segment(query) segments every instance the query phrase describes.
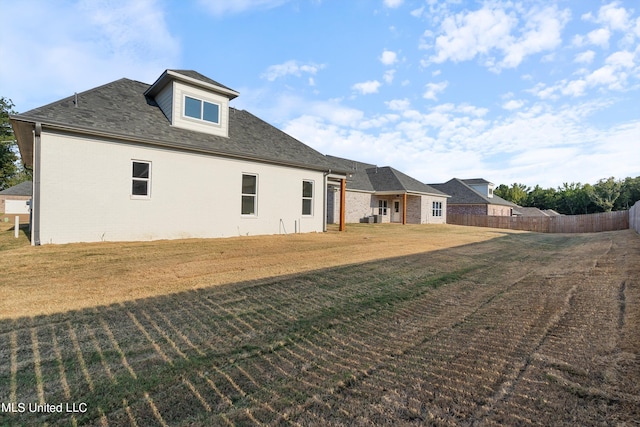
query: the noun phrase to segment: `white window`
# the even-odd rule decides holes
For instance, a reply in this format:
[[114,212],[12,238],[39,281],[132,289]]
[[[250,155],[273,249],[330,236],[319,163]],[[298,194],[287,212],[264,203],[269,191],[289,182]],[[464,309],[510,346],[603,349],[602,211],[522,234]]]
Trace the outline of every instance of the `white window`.
[[381,215],[386,216],[387,214],[388,204],[387,200],[379,200],[378,214]]
[[137,198],[150,198],[151,170],[151,162],[145,161],[132,161],[132,187],[131,196]]
[[251,174],[242,174],[242,188],[241,215],[256,215],[257,209],[257,175]]
[[443,215],[442,210],[442,202],[434,202],[436,201],[432,202],[432,216],[436,217],[440,217]]
[[302,215],[313,215],[313,181],[304,180],[302,183]]
[[220,106],[217,104],[205,101],[188,96],[184,96],[184,116],[217,124],[220,124]]

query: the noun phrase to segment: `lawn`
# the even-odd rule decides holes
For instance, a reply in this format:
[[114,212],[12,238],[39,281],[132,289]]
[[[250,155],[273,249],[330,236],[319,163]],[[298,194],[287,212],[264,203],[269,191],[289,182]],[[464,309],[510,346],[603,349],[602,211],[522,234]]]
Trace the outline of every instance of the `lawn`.
[[[640,309],[640,237],[631,231],[570,235],[554,235],[444,226],[406,227],[357,225],[344,233],[187,241],[30,247],[25,244],[7,248],[5,235],[0,242],[3,266],[13,270],[3,277],[2,292],[15,302],[2,306],[4,320],[0,320],[0,402],[26,405],[23,412],[0,412],[0,425],[48,424],[53,425],[382,425],[631,425],[640,419]],[[25,301],[56,301],[21,312],[11,311],[21,298]],[[54,293],[75,292],[79,302],[63,302]],[[31,412],[29,406],[54,405],[44,412]],[[125,288],[125,293],[100,290],[103,286]],[[38,293],[39,281],[45,296],[11,294]],[[62,402],[63,413],[50,411]],[[248,267],[239,260],[252,259]]]

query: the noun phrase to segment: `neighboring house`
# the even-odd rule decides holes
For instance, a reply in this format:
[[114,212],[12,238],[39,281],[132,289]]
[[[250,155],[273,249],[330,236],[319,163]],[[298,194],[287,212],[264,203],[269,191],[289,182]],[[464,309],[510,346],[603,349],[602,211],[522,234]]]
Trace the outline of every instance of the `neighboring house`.
[[518,206],[493,194],[494,184],[483,179],[462,179],[454,178],[445,183],[439,184],[429,184],[434,188],[451,196],[447,204],[447,214],[465,214],[478,215],[501,216],[511,216],[513,209],[517,208]]
[[301,232],[322,232],[325,228],[326,209],[325,200],[328,184],[339,185],[347,177],[327,161],[325,156],[248,112],[230,107],[229,102],[240,94],[235,91],[192,70],[167,70],[151,85],[124,78],[10,118],[24,163],[33,167],[32,244],[102,241],[127,241],[182,238],[204,238]]
[[1,220],[7,222],[13,222],[16,215],[20,217],[20,222],[28,222],[29,220],[30,211],[29,200],[31,199],[32,191],[32,181],[25,181],[23,182],[0,192],[0,214],[2,214]]
[[[380,222],[388,222],[408,224],[446,223],[447,200],[449,196],[391,167],[383,167],[332,156],[326,156],[339,170],[347,170],[349,174],[346,182],[345,211],[346,224],[367,221],[372,217]],[[340,204],[336,187],[334,192],[329,191],[327,203],[328,207],[328,222],[336,222]]]

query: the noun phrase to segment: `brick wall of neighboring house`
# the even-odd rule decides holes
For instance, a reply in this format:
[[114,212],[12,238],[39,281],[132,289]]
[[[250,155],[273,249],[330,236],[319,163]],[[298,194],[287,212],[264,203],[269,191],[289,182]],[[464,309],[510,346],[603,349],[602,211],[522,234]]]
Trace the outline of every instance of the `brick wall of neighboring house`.
[[424,196],[407,196],[407,224],[421,224],[425,222],[424,207],[422,201],[428,197]]
[[477,205],[467,204],[453,204],[449,203],[447,206],[447,213],[450,214],[476,215],[487,215],[487,205],[481,204]]
[[494,216],[512,216],[512,208],[508,206],[500,205],[488,205],[487,210],[487,215]]
[[[347,191],[345,197],[345,203],[346,207],[345,214],[345,223],[359,223],[362,218],[370,216],[374,214],[373,210],[372,195],[371,193],[366,193],[350,191]],[[375,212],[377,215],[377,200],[375,204],[376,207]]]

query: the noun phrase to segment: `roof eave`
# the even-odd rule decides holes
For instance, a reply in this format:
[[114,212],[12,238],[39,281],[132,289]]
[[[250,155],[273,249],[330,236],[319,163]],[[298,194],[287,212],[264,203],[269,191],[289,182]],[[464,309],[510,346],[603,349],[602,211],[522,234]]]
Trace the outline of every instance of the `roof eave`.
[[14,133],[23,163],[27,166],[32,167],[33,165],[33,132],[36,122],[26,121],[17,116],[10,116],[9,119],[14,132]]

